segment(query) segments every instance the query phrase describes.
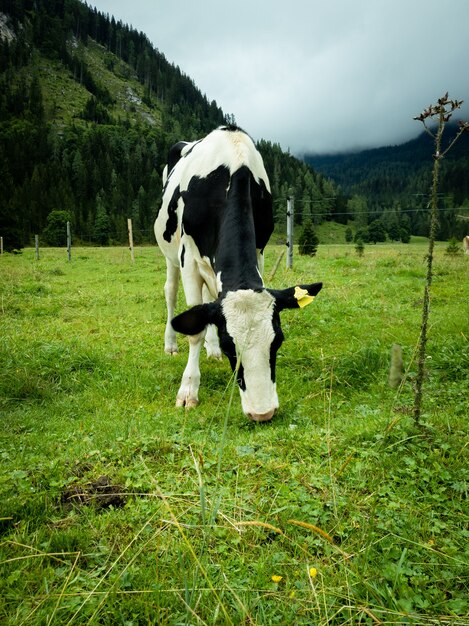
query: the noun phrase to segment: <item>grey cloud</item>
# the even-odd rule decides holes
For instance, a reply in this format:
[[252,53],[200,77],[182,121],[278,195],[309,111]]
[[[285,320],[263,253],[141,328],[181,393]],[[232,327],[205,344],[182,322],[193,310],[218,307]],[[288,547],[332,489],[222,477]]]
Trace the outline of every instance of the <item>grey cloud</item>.
[[240,0],[233,5],[210,0],[189,3],[178,0],[168,2],[144,0],[132,3],[122,0],[94,0],[98,9],[109,13],[143,31],[168,60],[179,66],[211,100],[215,99],[225,112],[234,114],[238,122],[255,137],[274,141],[296,153],[304,151],[324,152],[369,147],[399,142],[416,135],[421,129],[411,118],[449,89],[451,97],[469,99],[469,79],[466,66],[469,55],[469,38],[466,33],[469,22],[469,2],[465,0],[332,0],[327,3],[316,0],[293,0],[289,2]]

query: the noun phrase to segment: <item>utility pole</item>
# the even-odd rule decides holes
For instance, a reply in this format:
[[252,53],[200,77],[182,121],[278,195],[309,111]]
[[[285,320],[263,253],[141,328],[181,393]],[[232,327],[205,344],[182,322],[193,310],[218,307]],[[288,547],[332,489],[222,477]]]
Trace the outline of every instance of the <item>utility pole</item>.
[[129,247],[131,255],[131,260],[133,264],[135,260],[134,255],[133,230],[132,229],[132,221],[129,217],[127,220],[128,229],[129,243]]
[[294,216],[294,200],[293,196],[287,196],[287,242],[286,244],[288,249],[287,252],[287,258],[286,265],[287,269],[292,269],[293,265],[293,238]]
[[68,220],[66,224],[67,236],[67,248],[68,260],[70,263],[71,259],[71,225],[69,221]]

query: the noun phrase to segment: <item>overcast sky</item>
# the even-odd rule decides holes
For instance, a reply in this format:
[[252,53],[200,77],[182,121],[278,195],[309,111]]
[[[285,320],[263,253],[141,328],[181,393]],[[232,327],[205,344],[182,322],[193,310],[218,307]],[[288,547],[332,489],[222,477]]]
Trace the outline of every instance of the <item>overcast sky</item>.
[[154,46],[194,81],[197,87],[227,113],[234,114],[237,123],[257,140],[263,138],[276,143],[298,155],[305,151],[320,153],[396,144],[416,136],[422,128],[411,119],[448,90],[451,98],[465,100],[461,115],[469,120],[469,0],[237,0],[231,3],[218,0],[87,0],[89,4],[145,33]]

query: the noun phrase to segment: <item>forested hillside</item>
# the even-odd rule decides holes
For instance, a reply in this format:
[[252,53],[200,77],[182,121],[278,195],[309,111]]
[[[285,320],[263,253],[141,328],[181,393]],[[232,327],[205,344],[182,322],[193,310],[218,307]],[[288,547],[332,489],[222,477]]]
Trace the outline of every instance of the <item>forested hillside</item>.
[[[54,237],[52,220],[71,220],[75,239],[102,244],[125,242],[127,234],[126,219],[132,217],[136,242],[152,241],[152,227],[161,195],[161,175],[169,148],[175,141],[197,139],[221,124],[234,121],[234,115],[225,115],[215,101],[210,101],[185,74],[152,45],[145,34],[76,0],[0,0],[0,230],[7,250],[29,244],[36,233],[42,235],[52,244],[60,244]],[[277,220],[283,219],[287,194],[293,193],[304,210],[297,211],[297,223],[312,213],[318,223],[342,212],[335,185],[271,142],[262,139],[259,143],[273,188]]]
[[[424,132],[415,139],[398,146],[386,147],[349,154],[323,155],[306,155],[304,160],[324,175],[332,178],[350,198],[349,207],[351,214],[367,213],[369,219],[382,219],[385,223],[398,219],[409,222],[412,233],[420,235],[428,235],[428,213],[427,209],[431,178],[434,145],[430,136]],[[440,239],[447,239],[455,235],[458,239],[467,233],[467,221],[459,216],[469,217],[469,134],[464,134],[448,153],[442,163],[440,181]],[[449,125],[445,134],[445,146],[449,145],[457,130],[457,126]]]

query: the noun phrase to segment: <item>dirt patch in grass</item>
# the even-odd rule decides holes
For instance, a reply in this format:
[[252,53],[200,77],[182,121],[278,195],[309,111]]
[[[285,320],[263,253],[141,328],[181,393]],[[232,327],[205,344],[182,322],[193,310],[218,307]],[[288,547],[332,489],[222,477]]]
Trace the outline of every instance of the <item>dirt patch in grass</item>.
[[69,486],[62,492],[61,501],[65,506],[81,506],[92,505],[99,509],[106,509],[110,507],[119,508],[124,506],[127,500],[127,495],[122,485],[114,484],[108,476],[102,475],[94,481],[83,484],[76,484]]

